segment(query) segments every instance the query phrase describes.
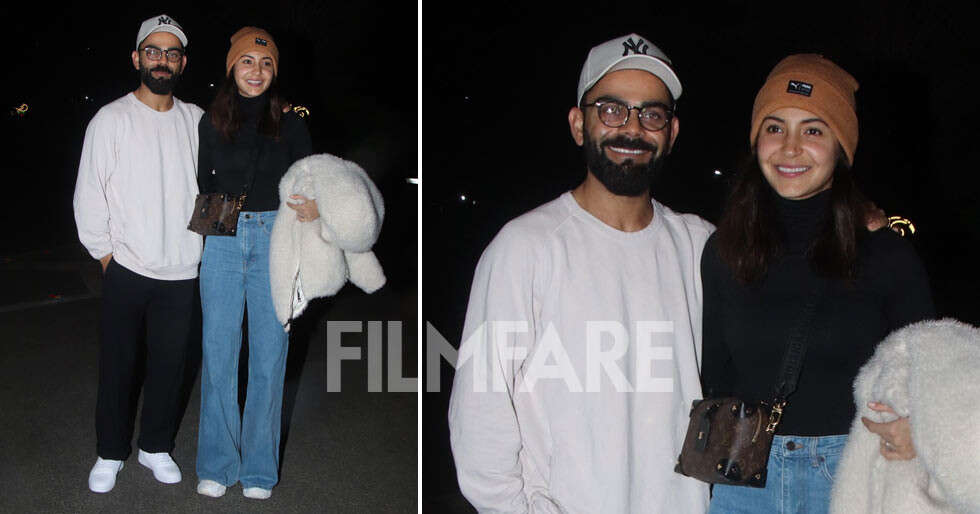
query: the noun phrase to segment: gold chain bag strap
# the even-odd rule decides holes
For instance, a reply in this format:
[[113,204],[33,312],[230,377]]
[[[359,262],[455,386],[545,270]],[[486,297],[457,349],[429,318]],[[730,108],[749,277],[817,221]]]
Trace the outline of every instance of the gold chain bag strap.
[[714,398],[694,401],[690,414],[689,426],[675,472],[710,483],[765,488],[767,473],[767,466],[773,437],[780,422],[787,397],[795,391],[806,350],[807,338],[826,282],[819,278],[805,305],[799,322],[794,328],[782,362],[781,371],[769,402],[749,403],[734,397]]

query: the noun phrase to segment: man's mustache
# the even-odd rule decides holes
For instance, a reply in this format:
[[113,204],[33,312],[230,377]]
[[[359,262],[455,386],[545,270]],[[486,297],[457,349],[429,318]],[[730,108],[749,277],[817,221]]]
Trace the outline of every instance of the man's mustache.
[[649,151],[653,153],[657,152],[658,148],[656,145],[645,141],[641,139],[635,139],[622,136],[607,140],[601,143],[601,147],[615,146],[615,147],[638,150]]
[[166,66],[164,65],[159,65],[155,67],[150,69],[150,73],[158,71],[162,72],[166,72],[168,74],[173,75],[173,71]]

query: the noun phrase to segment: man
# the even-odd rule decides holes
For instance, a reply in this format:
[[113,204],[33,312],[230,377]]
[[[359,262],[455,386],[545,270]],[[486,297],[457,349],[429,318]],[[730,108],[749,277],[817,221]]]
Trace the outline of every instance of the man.
[[139,462],[152,470],[155,478],[162,483],[178,483],[182,474],[169,454],[173,449],[180,387],[193,310],[195,285],[202,248],[200,236],[186,229],[197,193],[196,170],[200,108],[173,97],[173,88],[186,66],[187,36],[171,17],[160,14],[141,23],[131,59],[140,76],[139,89],[101,108],[87,126],[74,197],[74,211],[80,240],[92,256],[100,260],[104,271],[102,325],[96,422],[98,458],[89,475],[89,488],[94,492],[109,492],[130,453],[139,383],[133,382],[144,334],[146,342],[146,368],[139,440]]
[[576,189],[509,222],[487,247],[475,271],[449,413],[452,446],[462,492],[478,510],[489,512],[704,512],[708,502],[707,485],[673,472],[685,435],[691,401],[701,397],[698,369],[701,339],[700,259],[703,246],[714,227],[696,216],[677,214],[650,198],[650,183],[678,136],[679,122],[672,109],[682,87],[666,56],[645,38],[632,34],[593,47],[581,72],[576,106],[567,115],[572,137],[585,151],[587,176]]

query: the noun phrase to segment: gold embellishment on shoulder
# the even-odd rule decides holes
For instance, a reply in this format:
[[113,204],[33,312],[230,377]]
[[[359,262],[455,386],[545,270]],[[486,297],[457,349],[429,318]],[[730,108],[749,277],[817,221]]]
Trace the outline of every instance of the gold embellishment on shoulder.
[[306,107],[302,106],[294,106],[292,110],[298,115],[302,118],[305,118],[310,115],[310,112]]
[[898,216],[890,216],[888,219],[888,227],[903,237],[910,236],[915,233],[916,229],[911,220]]

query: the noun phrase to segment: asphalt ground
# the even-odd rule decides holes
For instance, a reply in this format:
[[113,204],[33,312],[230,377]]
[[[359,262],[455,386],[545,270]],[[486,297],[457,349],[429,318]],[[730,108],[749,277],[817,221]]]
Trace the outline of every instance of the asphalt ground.
[[[173,455],[183,474],[182,483],[171,485],[160,484],[137,462],[135,446],[111,493],[95,494],[87,489],[87,475],[96,458],[94,415],[97,385],[101,275],[98,264],[75,244],[0,258],[0,441],[0,512],[316,512],[359,513],[416,512],[418,501],[417,478],[417,395],[413,392],[390,392],[388,352],[401,334],[401,377],[414,377],[417,359],[417,297],[413,287],[397,290],[388,285],[370,296],[348,284],[336,297],[315,301],[292,330],[284,403],[284,437],[280,481],[269,500],[244,499],[239,485],[229,488],[224,498],[215,499],[197,495],[194,469],[200,401],[199,378],[200,340],[192,341],[185,392],[186,404]],[[380,359],[343,360],[337,372],[328,370],[328,332],[341,327],[340,321],[362,322],[360,332],[343,333],[341,342],[347,352],[360,350],[362,357],[368,355],[368,321],[383,321]],[[369,392],[368,378],[370,369],[382,370],[384,392]],[[328,379],[340,383],[340,392],[328,392]],[[400,328],[390,320],[403,320]]]

